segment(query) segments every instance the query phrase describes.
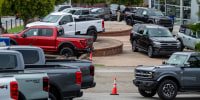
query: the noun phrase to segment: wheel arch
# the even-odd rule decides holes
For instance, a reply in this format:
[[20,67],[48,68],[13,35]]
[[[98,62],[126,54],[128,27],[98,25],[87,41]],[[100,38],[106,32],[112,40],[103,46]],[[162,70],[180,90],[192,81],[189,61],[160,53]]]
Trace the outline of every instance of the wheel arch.
[[91,30],[95,30],[97,33],[97,28],[95,26],[91,26],[87,29],[87,33],[88,35],[88,31]]
[[10,44],[12,42],[16,44],[14,45],[18,45],[17,41],[15,39],[11,38],[10,39]]
[[49,92],[53,90],[51,89],[55,89],[57,94],[59,95],[58,100],[63,100],[63,96],[61,92],[61,88],[60,90],[59,86],[54,83],[51,82],[49,83],[50,87],[50,91]]
[[160,78],[156,81],[160,82],[157,84],[159,85],[162,81],[167,80],[171,80],[175,82],[177,84],[178,90],[180,89],[181,85],[177,78],[173,76],[164,76]]
[[64,47],[68,47],[73,49],[73,51],[76,47],[72,42],[66,41],[61,43],[60,43],[58,47],[57,52],[61,52],[59,51]]

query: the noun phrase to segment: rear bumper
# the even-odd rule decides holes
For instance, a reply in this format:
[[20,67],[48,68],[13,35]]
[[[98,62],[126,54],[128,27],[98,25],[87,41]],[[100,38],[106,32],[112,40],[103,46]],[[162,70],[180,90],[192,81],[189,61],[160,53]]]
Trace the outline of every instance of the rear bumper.
[[72,91],[68,92],[65,92],[63,93],[64,99],[75,98],[76,97],[80,97],[84,94],[83,93],[82,91]]
[[96,86],[96,82],[85,82],[81,84],[81,89],[83,89],[92,88]]
[[87,53],[91,53],[93,51],[94,47],[89,47],[91,48],[83,49],[76,49],[76,53],[81,54]]

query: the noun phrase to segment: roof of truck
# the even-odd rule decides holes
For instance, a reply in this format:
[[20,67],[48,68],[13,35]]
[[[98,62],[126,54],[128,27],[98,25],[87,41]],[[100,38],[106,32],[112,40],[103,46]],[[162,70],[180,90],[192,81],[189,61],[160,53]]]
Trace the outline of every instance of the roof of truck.
[[200,55],[200,53],[198,52],[185,51],[183,52],[177,52],[173,53],[175,54],[188,55]]
[[53,13],[49,14],[51,15],[72,15],[72,14],[64,12],[55,12]]
[[166,28],[167,30],[167,28],[159,25],[153,24],[134,24],[137,25],[143,25],[147,27],[145,28]]

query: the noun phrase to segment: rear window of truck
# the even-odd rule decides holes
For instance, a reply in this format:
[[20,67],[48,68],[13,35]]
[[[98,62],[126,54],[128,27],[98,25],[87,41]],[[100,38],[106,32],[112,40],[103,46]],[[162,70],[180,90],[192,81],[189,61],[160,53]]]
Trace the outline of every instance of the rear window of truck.
[[39,55],[37,51],[33,50],[16,50],[18,51],[22,54],[24,61],[25,64],[33,64],[39,61]]
[[0,59],[0,69],[12,69],[16,68],[17,64],[17,62],[16,55],[12,55],[8,54],[10,55],[6,54],[1,54]]

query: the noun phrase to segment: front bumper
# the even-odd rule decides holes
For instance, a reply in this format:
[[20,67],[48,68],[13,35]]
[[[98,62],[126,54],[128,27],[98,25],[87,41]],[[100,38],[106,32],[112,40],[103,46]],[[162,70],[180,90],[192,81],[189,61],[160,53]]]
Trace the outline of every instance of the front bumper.
[[85,82],[81,84],[81,89],[83,89],[92,88],[96,86],[96,82]]
[[153,54],[156,55],[169,55],[175,52],[181,51],[181,48],[162,48],[154,47],[153,50],[154,50]]
[[135,79],[134,81],[133,79],[133,84],[136,84],[134,85],[142,89],[147,90],[152,90],[156,89],[156,88],[158,84],[158,82],[156,81],[148,81]]

